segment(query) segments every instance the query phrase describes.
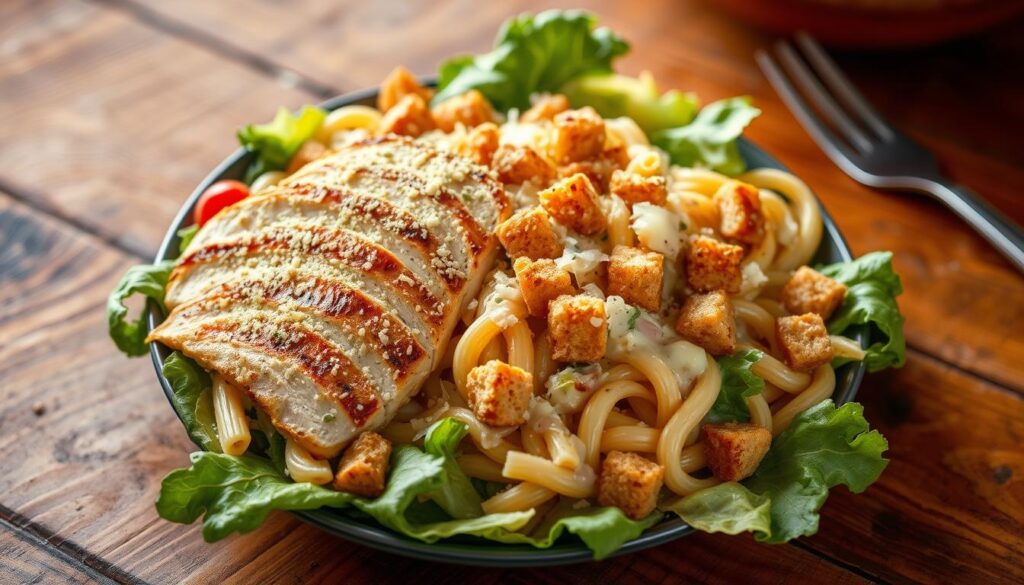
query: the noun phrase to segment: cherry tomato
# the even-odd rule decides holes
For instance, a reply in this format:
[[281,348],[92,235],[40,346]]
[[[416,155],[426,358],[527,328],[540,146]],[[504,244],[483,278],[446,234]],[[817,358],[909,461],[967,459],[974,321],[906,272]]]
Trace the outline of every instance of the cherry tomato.
[[237,180],[221,180],[211,185],[200,197],[194,211],[194,221],[198,226],[202,226],[211,218],[224,208],[240,201],[248,196],[250,192],[248,186]]

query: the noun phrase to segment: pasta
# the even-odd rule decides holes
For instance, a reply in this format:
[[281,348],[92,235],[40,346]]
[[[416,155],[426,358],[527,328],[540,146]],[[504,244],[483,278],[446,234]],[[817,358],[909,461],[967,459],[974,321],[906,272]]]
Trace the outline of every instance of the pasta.
[[251,440],[251,436],[247,417],[242,404],[242,397],[240,391],[234,386],[228,383],[220,376],[214,376],[212,392],[215,418],[217,425],[219,441],[223,452],[230,455],[241,455],[247,450]]

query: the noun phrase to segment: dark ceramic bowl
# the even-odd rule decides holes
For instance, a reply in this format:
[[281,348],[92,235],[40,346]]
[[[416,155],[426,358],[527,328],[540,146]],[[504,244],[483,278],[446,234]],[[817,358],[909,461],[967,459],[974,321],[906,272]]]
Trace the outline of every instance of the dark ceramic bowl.
[[[368,519],[349,514],[346,510],[325,509],[320,510],[293,512],[298,517],[331,533],[370,547],[418,559],[473,565],[508,567],[543,566],[581,562],[592,559],[592,553],[582,542],[570,535],[565,536],[549,549],[538,549],[525,545],[509,545],[471,537],[459,537],[428,544],[395,533]],[[241,148],[225,160],[203,180],[189,197],[168,229],[155,261],[176,257],[179,244],[177,230],[190,225],[194,206],[201,193],[213,182],[223,179],[242,179],[251,159],[251,154]],[[655,546],[690,534],[694,530],[677,518],[667,518],[636,539],[625,544],[615,555],[627,554]],[[814,262],[827,263],[852,260],[851,252],[832,219],[822,207],[825,231],[822,242]],[[837,385],[833,398],[838,405],[852,400],[865,372],[863,364],[857,363],[844,366],[837,371]],[[750,168],[765,167],[786,170],[781,164],[753,144],[743,141],[739,147]],[[376,90],[365,90],[336,97],[321,105],[324,109],[332,110],[342,106],[356,104],[375,105]],[[161,373],[163,361],[170,353],[170,349],[158,344],[152,344],[151,354],[158,378],[169,400],[173,390]],[[150,329],[160,323],[165,316],[157,309],[152,309],[148,317]],[[859,331],[853,336],[867,346],[867,333]]]

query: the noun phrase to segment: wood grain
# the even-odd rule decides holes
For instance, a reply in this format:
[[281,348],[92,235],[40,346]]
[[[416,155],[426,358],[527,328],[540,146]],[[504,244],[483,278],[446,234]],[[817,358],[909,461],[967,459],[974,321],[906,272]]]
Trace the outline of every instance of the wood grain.
[[117,12],[95,8],[77,0],[17,0],[3,3],[0,15],[0,38],[4,39],[4,58],[0,60],[0,122],[9,136],[19,136],[0,147],[0,186],[37,206],[65,217],[139,255],[153,255],[167,225],[191,190],[218,162],[237,147],[234,131],[243,124],[268,120],[280,105],[297,106],[313,99],[256,72],[177,38],[147,28]]
[[46,542],[40,542],[22,533],[16,528],[4,522],[0,522],[0,557],[2,564],[0,571],[0,583],[30,583],[44,585],[102,583],[115,583],[103,575],[92,571],[70,559],[61,556],[54,550],[48,548]]

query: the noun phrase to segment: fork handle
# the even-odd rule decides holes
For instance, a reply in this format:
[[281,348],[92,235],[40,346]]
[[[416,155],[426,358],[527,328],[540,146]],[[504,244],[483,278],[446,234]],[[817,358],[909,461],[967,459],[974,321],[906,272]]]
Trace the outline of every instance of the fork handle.
[[964,187],[951,183],[928,181],[927,190],[929,191],[969,224],[992,245],[1018,268],[1024,274],[1024,230],[1001,212],[976,194]]

